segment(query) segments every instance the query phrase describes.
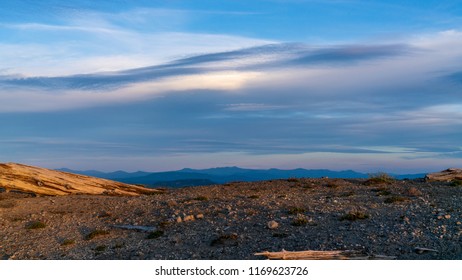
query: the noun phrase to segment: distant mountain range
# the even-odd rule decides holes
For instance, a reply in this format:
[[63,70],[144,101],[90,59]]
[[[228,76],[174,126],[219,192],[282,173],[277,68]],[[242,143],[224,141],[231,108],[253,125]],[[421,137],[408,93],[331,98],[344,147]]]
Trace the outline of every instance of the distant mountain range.
[[[291,170],[271,169],[264,170],[256,169],[245,169],[237,167],[217,167],[219,168],[202,169],[200,170],[187,168],[175,171],[161,172],[146,172],[140,171],[131,173],[123,171],[119,171],[107,173],[93,170],[79,171],[63,168],[57,170],[61,171],[79,174],[108,179],[131,184],[139,184],[151,187],[180,187],[206,185],[221,184],[236,181],[258,181],[278,179],[297,178],[320,178],[324,177],[333,178],[368,178],[370,174],[361,173],[351,170],[339,171],[335,171],[324,169],[295,169]],[[389,174],[398,179],[406,179],[423,178],[427,174]]]

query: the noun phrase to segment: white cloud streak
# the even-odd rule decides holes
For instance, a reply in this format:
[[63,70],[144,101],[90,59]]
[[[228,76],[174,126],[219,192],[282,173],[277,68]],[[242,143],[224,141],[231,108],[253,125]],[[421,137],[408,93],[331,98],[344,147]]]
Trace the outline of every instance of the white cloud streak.
[[[346,60],[351,56],[362,55],[362,48],[348,47],[343,53],[334,49],[332,54],[324,53],[312,63],[299,65],[291,63],[299,54],[299,46],[285,48],[251,51],[238,51],[234,53],[217,53],[209,57],[194,56],[190,57],[191,62],[181,65],[181,60],[172,63],[180,63],[168,76],[160,80],[134,80],[113,88],[104,86],[106,77],[101,75],[101,88],[86,90],[66,88],[38,88],[27,86],[2,85],[4,89],[0,94],[0,111],[27,111],[60,110],[68,108],[134,101],[181,91],[191,91],[199,89],[214,90],[229,92],[235,91],[241,94],[252,94],[262,100],[251,104],[264,104],[268,108],[277,104],[267,104],[264,98],[284,92],[305,99],[310,97],[319,100],[330,98],[338,98],[343,101],[356,102],[363,97],[366,106],[386,107],[390,101],[418,94],[420,90],[428,99],[454,95],[460,87],[447,81],[444,77],[459,69],[458,61],[462,56],[462,32],[448,31],[425,37],[414,37],[414,41],[400,42],[415,48],[411,52],[400,55],[353,62]],[[52,47],[47,54],[47,47],[40,45],[34,45],[17,48],[13,45],[0,45],[1,55],[14,53],[15,59],[9,54],[5,60],[10,64],[5,73],[13,73],[18,61],[24,61],[23,67],[29,70],[21,73],[22,77],[51,75],[57,72],[66,74],[87,73],[92,70],[105,71],[150,66],[153,61],[190,52],[226,50],[236,46],[251,46],[265,41],[219,35],[174,33],[150,34],[140,48],[134,46],[141,42],[140,34],[132,34],[121,41],[129,41],[136,37],[131,47],[144,49],[152,42],[151,53],[132,51],[125,55],[117,54],[83,57],[78,56],[60,60],[69,49]],[[429,112],[422,100],[415,100],[415,116],[424,114],[421,110],[427,110],[426,115],[435,116],[436,111]],[[85,83],[85,77],[62,76],[57,79],[63,78],[69,81],[82,79],[81,83]],[[447,111],[447,101],[442,100],[435,105]],[[228,107],[227,110],[245,110],[245,106]],[[191,71],[196,67],[197,74],[180,73],[184,70]],[[107,77],[120,75],[117,72],[108,72]],[[163,58],[156,55],[156,51],[163,54]],[[324,48],[318,47],[307,49],[320,50]],[[254,105],[246,109],[257,109]],[[408,113],[405,117],[410,117],[413,113]]]
[[19,38],[10,42],[0,40],[0,60],[9,67],[9,72],[26,76],[51,76],[80,74],[104,71],[112,71],[149,66],[167,62],[174,59],[197,54],[226,51],[236,49],[271,43],[272,41],[262,39],[220,34],[194,33],[174,31],[170,28],[165,28],[162,24],[172,22],[177,24],[191,16],[189,11],[162,9],[137,9],[116,14],[92,12],[73,12],[62,15],[63,24],[38,23],[0,23],[0,27],[11,33],[13,37]]

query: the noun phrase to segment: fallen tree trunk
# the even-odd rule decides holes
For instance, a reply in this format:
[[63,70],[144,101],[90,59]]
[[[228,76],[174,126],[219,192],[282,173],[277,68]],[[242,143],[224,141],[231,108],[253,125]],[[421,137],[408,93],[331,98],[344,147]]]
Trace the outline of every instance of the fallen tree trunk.
[[103,195],[113,195],[132,196],[156,194],[164,193],[166,191],[147,188],[104,179],[43,168],[14,163],[0,164],[0,189],[4,189],[6,192],[11,191],[17,191],[27,193],[32,193],[37,195],[52,196],[78,194]]
[[421,247],[417,247],[413,249],[417,252],[416,253],[420,254],[428,252],[434,252],[438,253],[440,251],[433,249]]
[[315,251],[311,250],[307,251],[287,251],[283,250],[280,252],[267,252],[255,253],[255,255],[260,256],[264,256],[269,259],[288,260],[371,260],[375,259],[380,260],[389,260],[396,259],[396,256],[373,255],[369,255],[362,252],[352,250],[340,251],[342,250],[334,251]]
[[454,168],[450,168],[440,172],[431,173],[426,175],[426,179],[430,181],[441,181],[450,182],[456,180],[462,180],[462,169]]

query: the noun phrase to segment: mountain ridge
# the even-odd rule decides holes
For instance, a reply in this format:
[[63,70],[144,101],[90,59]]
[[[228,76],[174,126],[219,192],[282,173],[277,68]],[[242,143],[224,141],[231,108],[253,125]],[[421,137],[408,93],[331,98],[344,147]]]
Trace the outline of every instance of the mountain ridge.
[[[199,169],[185,168],[173,171],[153,172],[140,171],[134,172],[118,171],[106,173],[94,170],[83,171],[79,171],[67,169],[73,173],[93,176],[122,182],[130,184],[140,184],[152,187],[157,187],[161,186],[170,187],[176,187],[197,186],[198,182],[208,183],[205,185],[223,184],[235,181],[253,182],[267,180],[295,178],[324,178],[322,177],[350,179],[359,178],[369,178],[369,174],[348,170],[335,171],[327,169],[306,169],[300,168],[284,170],[275,168],[267,169],[247,169],[234,166],[228,167],[217,167],[205,169]],[[398,179],[412,179],[425,177],[426,173],[419,173],[415,174],[389,174]]]

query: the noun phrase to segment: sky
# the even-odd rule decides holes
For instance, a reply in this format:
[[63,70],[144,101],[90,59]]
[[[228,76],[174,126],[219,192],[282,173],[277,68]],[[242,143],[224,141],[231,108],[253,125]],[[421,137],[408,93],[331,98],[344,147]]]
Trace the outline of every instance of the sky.
[[159,171],[226,166],[291,169],[296,168],[392,172],[401,174],[437,171],[452,167],[462,167],[462,1],[456,1],[258,0],[106,1],[0,0],[0,162],[17,162],[51,168],[94,169],[104,171]]

